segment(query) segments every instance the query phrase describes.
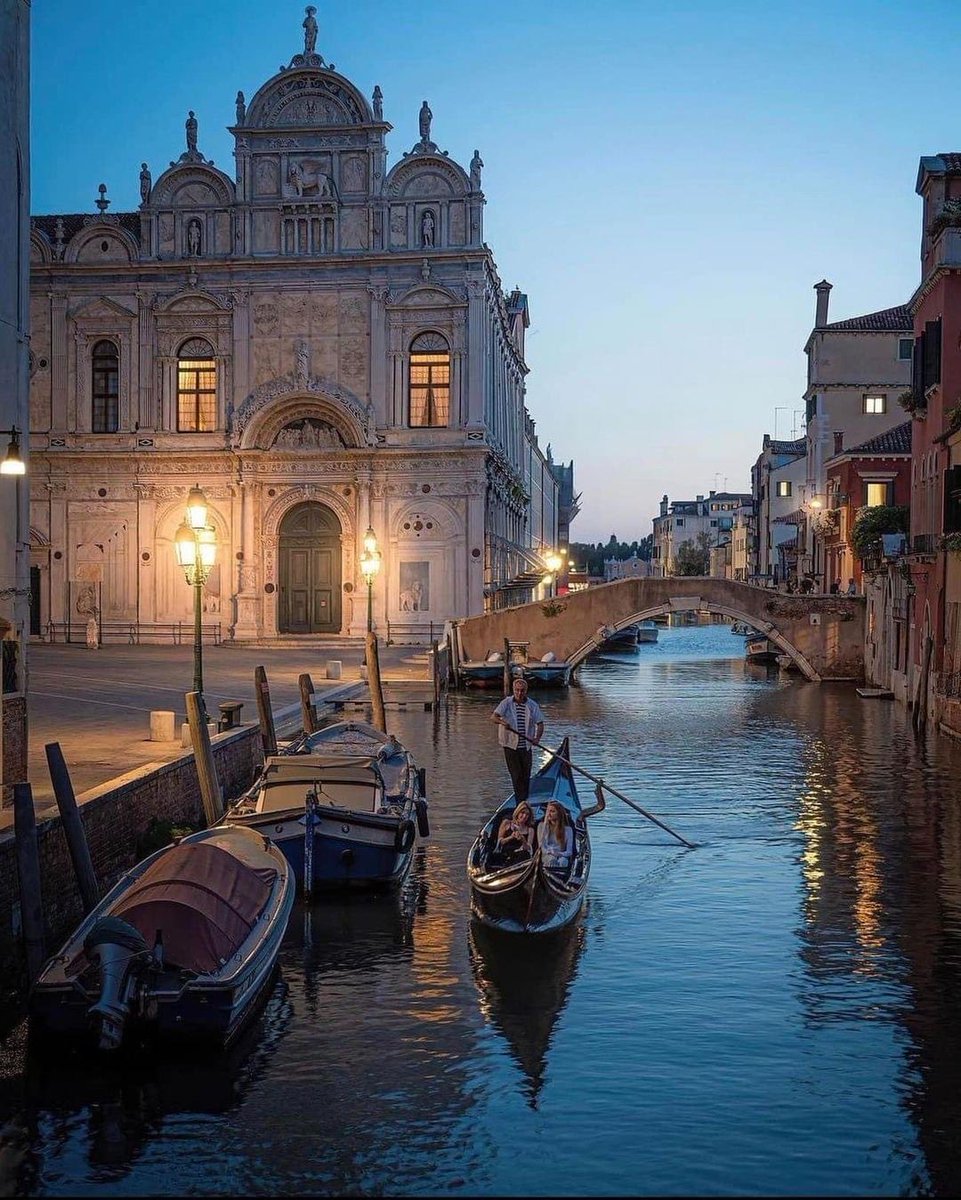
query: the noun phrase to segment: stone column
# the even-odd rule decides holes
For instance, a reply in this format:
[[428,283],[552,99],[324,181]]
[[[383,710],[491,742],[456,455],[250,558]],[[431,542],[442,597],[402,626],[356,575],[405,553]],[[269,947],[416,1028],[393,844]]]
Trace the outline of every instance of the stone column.
[[383,427],[390,423],[391,406],[388,385],[388,358],[387,351],[385,302],[388,290],[379,282],[368,289],[370,297],[370,399],[374,407],[376,425]]
[[75,427],[75,422],[71,420],[69,415],[70,405],[68,394],[68,352],[66,316],[67,308],[67,295],[62,293],[54,293],[50,295],[51,307],[50,327],[51,349],[51,431],[61,431]]
[[467,386],[467,419],[466,424],[468,428],[482,428],[484,424],[485,309],[484,284],[482,279],[470,279],[468,283],[468,338],[467,351],[468,355]]
[[[238,585],[236,600],[236,619],[232,636],[238,640],[248,640],[258,637],[261,614],[260,592],[258,587],[259,575],[255,536],[255,510],[258,486],[252,479],[241,479],[238,484],[241,532],[237,549],[244,555],[239,563],[237,575]],[[235,499],[234,506],[236,512],[237,503]]]
[[153,365],[151,327],[151,305],[149,296],[142,292],[137,294],[139,305],[137,367],[137,403],[131,406],[135,421],[139,422],[139,430],[154,430],[156,426],[156,411],[152,402],[153,392]]
[[[467,480],[465,543],[466,567],[465,576],[466,596],[462,611],[463,615],[472,615],[484,612],[484,528],[486,483],[482,476]],[[476,557],[473,553],[475,549],[480,552]]]

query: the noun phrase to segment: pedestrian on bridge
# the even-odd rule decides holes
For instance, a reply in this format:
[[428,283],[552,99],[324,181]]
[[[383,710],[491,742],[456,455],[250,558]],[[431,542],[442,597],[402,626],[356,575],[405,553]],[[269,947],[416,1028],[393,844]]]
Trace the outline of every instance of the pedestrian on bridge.
[[528,799],[532,764],[532,743],[539,743],[544,729],[544,715],[539,705],[528,697],[528,684],[524,678],[514,678],[512,686],[512,694],[504,698],[493,711],[490,719],[498,725],[498,740],[504,750],[505,758],[514,789],[515,798],[518,804]]

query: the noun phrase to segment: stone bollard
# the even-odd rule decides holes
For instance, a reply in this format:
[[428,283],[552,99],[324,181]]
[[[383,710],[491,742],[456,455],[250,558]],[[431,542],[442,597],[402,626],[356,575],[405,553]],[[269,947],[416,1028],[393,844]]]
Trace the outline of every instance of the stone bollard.
[[150,712],[150,741],[176,741],[176,715],[174,711],[159,710]]
[[[184,721],[181,726],[181,744],[183,748],[192,749],[192,741],[189,723]],[[215,722],[208,722],[207,728],[209,736],[213,738],[218,732]]]
[[339,680],[342,676],[342,660],[328,660],[326,664],[326,678],[329,680]]

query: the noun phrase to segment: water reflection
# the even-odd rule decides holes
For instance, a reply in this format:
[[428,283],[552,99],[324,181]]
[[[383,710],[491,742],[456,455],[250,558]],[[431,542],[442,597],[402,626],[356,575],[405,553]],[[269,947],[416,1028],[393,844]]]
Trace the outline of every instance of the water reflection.
[[592,824],[593,872],[584,917],[549,961],[470,927],[465,861],[472,838],[510,784],[488,717],[496,696],[456,694],[436,716],[392,713],[394,730],[428,769],[432,832],[400,897],[328,897],[294,913],[281,954],[282,983],[247,1040],[221,1063],[155,1062],[100,1074],[79,1064],[42,1064],[27,1056],[21,1030],[0,1046],[0,1191],[44,1194],[169,1193],[622,1194],[950,1194],[961,1191],[961,1022],[961,748],[940,738],[917,744],[903,708],[745,664],[727,628],[668,629],[627,662],[602,659],[584,665],[579,687],[542,696],[551,746],[570,733],[574,758],[700,845],[689,852],[615,799]]
[[512,1055],[525,1076],[525,1092],[530,1107],[536,1110],[547,1067],[547,1055],[556,1024],[565,1006],[586,941],[585,928],[580,919],[568,927],[532,940],[504,934],[472,920],[469,933],[471,964],[480,999],[481,1011],[505,1039]]

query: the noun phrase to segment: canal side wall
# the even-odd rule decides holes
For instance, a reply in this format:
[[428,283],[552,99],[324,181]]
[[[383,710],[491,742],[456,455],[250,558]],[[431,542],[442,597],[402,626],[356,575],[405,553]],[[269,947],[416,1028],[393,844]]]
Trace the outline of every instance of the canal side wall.
[[[146,765],[77,796],[77,800],[94,868],[103,895],[123,873],[139,861],[138,846],[154,821],[199,827],[204,821],[199,781],[193,752],[168,762]],[[45,930],[45,951],[54,952],[82,917],[82,905],[60,817],[54,816],[38,821],[37,831]],[[0,838],[0,970],[7,998],[24,988],[24,960],[21,932],[19,882],[15,835],[11,829]],[[238,795],[252,782],[263,760],[259,725],[250,725],[212,737],[211,748],[225,799]]]
[[732,581],[701,577],[627,579],[593,587],[544,602],[536,602],[465,619],[458,624],[464,657],[471,660],[484,659],[491,650],[502,651],[505,639],[529,642],[529,657],[539,659],[550,650],[558,660],[569,661],[589,643],[600,644],[604,629],[662,613],[700,608],[745,621],[764,632],[777,634],[806,661],[815,679],[863,680],[865,604],[863,597],[791,595]]

